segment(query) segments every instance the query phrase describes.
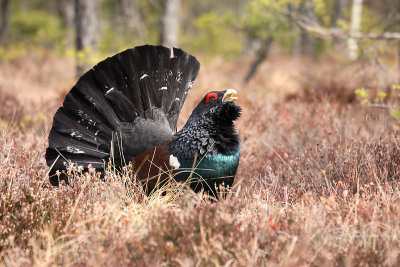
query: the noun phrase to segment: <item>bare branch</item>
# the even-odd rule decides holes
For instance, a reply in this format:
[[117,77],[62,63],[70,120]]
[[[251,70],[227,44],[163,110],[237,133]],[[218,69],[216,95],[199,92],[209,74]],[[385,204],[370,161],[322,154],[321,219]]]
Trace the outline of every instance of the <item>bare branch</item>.
[[345,31],[341,29],[336,27],[328,28],[323,28],[317,21],[308,22],[306,18],[300,18],[293,12],[284,11],[283,14],[290,16],[293,20],[300,28],[315,34],[319,35],[320,37],[331,38],[345,39],[352,38],[361,40],[364,39],[370,39],[381,40],[379,39],[388,40],[400,40],[400,32],[394,32],[372,33],[364,33]]

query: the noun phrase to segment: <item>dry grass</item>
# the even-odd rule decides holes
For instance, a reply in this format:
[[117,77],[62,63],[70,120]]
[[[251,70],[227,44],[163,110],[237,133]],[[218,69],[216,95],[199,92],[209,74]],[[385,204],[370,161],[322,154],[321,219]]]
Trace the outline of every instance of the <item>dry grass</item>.
[[[355,99],[348,100],[353,90],[364,85],[374,69],[359,71],[362,64],[348,66],[340,72],[340,66],[332,65],[332,59],[319,61],[317,66],[307,59],[274,58],[262,65],[256,78],[248,84],[242,83],[248,61],[243,59],[228,63],[218,59],[205,63],[182,115],[181,123],[186,120],[199,98],[209,89],[237,88],[244,113],[238,124],[243,143],[243,151],[235,185],[228,197],[218,202],[211,202],[187,189],[176,195],[168,191],[166,196],[157,193],[148,198],[143,196],[135,184],[124,185],[121,181],[127,177],[108,172],[105,182],[99,180],[94,173],[83,175],[72,171],[73,185],[56,188],[49,186],[44,154],[52,116],[67,90],[74,83],[72,62],[63,59],[30,57],[18,62],[0,65],[0,264],[8,266],[31,265],[41,266],[66,265],[86,266],[111,265],[253,266],[268,265],[296,266],[301,265],[338,266],[398,265],[400,260],[400,188],[399,179],[400,171],[399,130],[398,123],[387,114],[387,110],[363,108]],[[379,84],[368,84],[369,87],[385,88],[393,81],[392,76],[386,74]]]

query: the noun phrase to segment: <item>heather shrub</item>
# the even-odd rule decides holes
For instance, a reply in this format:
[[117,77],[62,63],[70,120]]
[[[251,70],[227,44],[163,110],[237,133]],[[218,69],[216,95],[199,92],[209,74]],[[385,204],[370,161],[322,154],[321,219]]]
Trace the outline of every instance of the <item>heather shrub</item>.
[[[0,64],[0,78],[12,88],[29,88],[35,92],[40,92],[44,99],[34,98],[27,102],[26,91],[17,91],[14,96],[0,89],[0,185],[0,260],[2,265],[11,266],[49,265],[102,266],[159,266],[163,265],[204,266],[297,266],[302,265],[323,266],[344,265],[353,266],[398,265],[400,244],[398,240],[400,205],[398,122],[386,109],[373,109],[353,101],[343,101],[336,96],[341,87],[351,90],[354,86],[339,79],[326,91],[319,85],[309,89],[311,93],[304,94],[305,85],[297,81],[295,69],[281,81],[277,80],[287,64],[284,60],[273,62],[276,72],[270,79],[260,75],[248,84],[240,84],[243,69],[216,59],[203,69],[182,115],[183,122],[204,90],[239,86],[239,103],[243,108],[243,115],[237,124],[242,140],[242,150],[238,172],[233,188],[218,201],[192,191],[183,185],[174,183],[146,197],[128,166],[120,172],[108,167],[103,181],[97,171],[91,168],[87,174],[73,167],[67,171],[71,184],[53,187],[48,184],[48,170],[44,156],[51,119],[72,81],[73,65],[65,61],[50,58],[43,65],[49,79],[42,79],[39,71],[28,72],[20,66],[9,66],[17,77],[28,77],[17,82],[10,78],[5,66]],[[330,76],[321,74],[320,81],[329,84]],[[335,67],[325,66],[325,73],[335,73]],[[272,70],[271,66],[266,63],[260,67],[261,71]],[[32,117],[31,122],[21,126],[28,114]],[[279,95],[275,89],[285,84],[291,88],[283,87]],[[43,115],[42,121],[37,119],[41,111]],[[360,88],[357,80],[354,88]]]

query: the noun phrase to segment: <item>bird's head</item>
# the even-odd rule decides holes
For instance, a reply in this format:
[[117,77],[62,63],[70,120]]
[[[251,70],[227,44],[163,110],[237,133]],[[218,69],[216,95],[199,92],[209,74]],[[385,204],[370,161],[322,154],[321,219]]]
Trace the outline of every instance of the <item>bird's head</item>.
[[192,113],[191,118],[208,117],[213,118],[213,120],[219,124],[231,123],[232,121],[236,120],[240,117],[241,113],[241,107],[233,102],[238,99],[237,95],[237,91],[233,89],[229,89],[224,91],[213,91],[208,93],[204,97],[199,103]]
[[232,155],[236,153],[240,150],[240,138],[234,125],[233,121],[238,119],[241,115],[241,109],[239,105],[233,102],[237,99],[237,92],[233,89],[229,89],[224,91],[213,91],[208,93],[204,97],[193,111],[185,126],[180,131],[176,133],[170,145],[170,149],[174,155],[182,159],[190,160],[196,156],[204,156],[205,154],[214,155],[221,153],[225,155]]

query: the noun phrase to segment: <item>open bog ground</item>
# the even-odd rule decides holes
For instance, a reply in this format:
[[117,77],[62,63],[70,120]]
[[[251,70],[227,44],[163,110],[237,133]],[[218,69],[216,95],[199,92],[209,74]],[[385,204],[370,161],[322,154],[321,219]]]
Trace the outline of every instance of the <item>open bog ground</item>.
[[[76,83],[73,60],[44,55],[35,55],[0,64],[0,264],[7,266],[34,265],[40,266],[67,265],[81,266],[114,265],[159,266],[163,265],[202,266],[297,266],[301,265],[338,266],[398,265],[400,260],[400,176],[399,123],[394,114],[398,91],[391,88],[396,82],[395,70],[365,61],[344,65],[338,59],[328,58],[316,60],[287,58],[275,55],[262,64],[255,78],[248,83],[242,82],[251,61],[242,57],[230,62],[220,59],[204,59],[197,79],[180,118],[180,126],[186,120],[201,96],[207,91],[234,88],[239,92],[239,103],[243,109],[243,116],[237,123],[242,141],[242,151],[238,173],[234,186],[226,198],[217,202],[210,201],[187,190],[168,190],[163,197],[159,192],[146,198],[135,183],[124,183],[129,177],[129,173],[120,174],[108,171],[105,182],[97,179],[95,173],[81,175],[71,170],[72,185],[55,188],[48,184],[48,170],[44,158],[48,134],[54,113],[68,91]],[[365,105],[353,92],[360,87],[368,87],[371,104]],[[383,98],[379,91],[386,94]]]

